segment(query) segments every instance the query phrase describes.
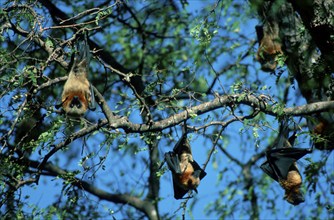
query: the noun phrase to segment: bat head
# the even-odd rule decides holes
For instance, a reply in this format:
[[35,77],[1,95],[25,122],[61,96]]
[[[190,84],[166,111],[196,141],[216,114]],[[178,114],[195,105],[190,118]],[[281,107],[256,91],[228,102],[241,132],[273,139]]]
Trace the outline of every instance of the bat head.
[[305,200],[303,195],[298,189],[298,192],[292,192],[294,191],[286,192],[286,193],[284,197],[285,200],[291,204],[297,206],[295,205],[299,205],[299,204],[304,202]]
[[176,174],[174,172],[173,179],[174,191],[174,195],[175,199],[182,199],[186,193],[190,191],[190,190],[194,190],[197,194],[198,193],[197,188],[199,185],[201,180],[206,174],[206,172],[202,169],[200,167],[196,162],[197,161],[188,161],[186,166],[186,169],[181,172],[182,173]]
[[259,48],[257,55],[257,59],[261,64],[261,69],[266,72],[272,72],[276,69],[277,65],[277,61],[275,60],[276,54],[274,53],[271,54],[266,51],[262,48],[262,49]]
[[192,190],[198,193],[197,188],[200,183],[200,175],[198,171],[194,171],[190,164],[189,163],[190,166],[191,167],[184,172],[180,174],[173,174],[173,180],[174,194],[174,198],[177,199],[183,199],[185,194]]
[[291,204],[296,206],[305,201],[303,193],[300,191],[301,183],[297,185],[294,186],[294,187],[285,190],[285,194],[284,199]]
[[199,176],[194,175],[194,174],[196,171],[191,170],[193,171],[188,171],[183,173],[180,175],[179,176],[180,184],[184,189],[193,190],[197,188],[200,183],[200,179]]
[[63,95],[62,105],[65,112],[69,115],[73,117],[80,117],[83,115],[84,115],[88,108],[88,101],[83,91],[74,91],[70,93],[64,96]]
[[288,172],[287,179],[285,180],[281,179],[279,182],[281,186],[285,189],[285,194],[284,199],[288,201],[290,204],[297,205],[305,201],[302,193],[300,190],[302,183],[302,179],[300,174],[298,170],[294,164],[295,169]]

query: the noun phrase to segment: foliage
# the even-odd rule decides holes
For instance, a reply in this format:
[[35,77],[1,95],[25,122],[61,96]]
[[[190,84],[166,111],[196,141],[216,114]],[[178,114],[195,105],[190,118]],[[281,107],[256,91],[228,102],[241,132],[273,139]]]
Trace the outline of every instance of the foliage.
[[[309,126],[309,122],[317,123],[320,112],[332,115],[333,70],[326,56],[318,60],[318,45],[309,45],[311,37],[307,25],[293,28],[305,45],[291,44],[297,55],[292,52],[277,57],[278,67],[274,74],[264,73],[255,59],[256,45],[255,25],[260,22],[259,9],[266,1],[250,1],[249,5],[242,1],[219,0],[215,1],[175,1],[171,0],[131,1],[85,1],[22,0],[2,2],[0,12],[0,90],[0,170],[1,174],[0,213],[7,218],[58,218],[75,219],[86,218],[173,219],[177,216],[196,218],[278,218],[333,218],[333,152],[316,149],[299,167],[304,177],[305,203],[295,208],[283,200],[284,191],[258,168],[278,135],[279,122],[287,117],[298,134],[296,147],[310,147],[311,141],[322,140]],[[98,98],[99,108],[79,120],[70,119],[54,106],[59,103],[64,82],[71,67],[71,57],[81,32],[88,32],[91,56],[89,79],[104,99]],[[206,164],[207,175],[199,185],[199,194],[190,199],[175,203],[170,176],[166,168],[159,169],[164,153],[171,150],[180,137],[184,120],[187,122],[194,157],[199,164]],[[311,100],[306,95],[305,77],[320,98]],[[304,75],[297,69],[313,57],[317,58]],[[318,82],[318,71],[323,71],[323,84]],[[291,27],[283,30],[292,33]],[[287,4],[285,0],[276,4]],[[317,101],[314,109],[312,101]]]

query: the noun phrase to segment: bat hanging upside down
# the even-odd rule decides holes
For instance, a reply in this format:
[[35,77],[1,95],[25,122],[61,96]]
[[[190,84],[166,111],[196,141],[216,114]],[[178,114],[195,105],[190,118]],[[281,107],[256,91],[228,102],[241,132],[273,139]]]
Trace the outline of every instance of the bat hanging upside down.
[[[305,201],[302,193],[300,190],[302,183],[302,178],[297,166],[295,162],[305,155],[312,152],[312,147],[311,149],[297,148],[292,148],[293,143],[295,138],[295,132],[288,140],[284,138],[287,136],[283,136],[285,141],[279,141],[278,148],[269,150],[266,154],[267,159],[268,160],[261,165],[261,169],[267,174],[281,185],[285,190],[285,194],[284,199],[286,199],[290,204],[297,205]],[[288,133],[288,127],[284,128]],[[279,135],[284,135],[284,131]]]
[[274,72],[277,66],[277,62],[276,59],[278,55],[283,54],[281,46],[281,44],[279,36],[278,24],[271,22],[272,23],[267,22],[262,26],[256,26],[256,31],[258,39],[259,45],[258,51],[256,55],[256,59],[261,63],[261,68],[262,70],[268,72]]
[[78,47],[79,53],[79,58],[75,55],[74,61],[67,80],[64,86],[62,96],[62,106],[67,115],[74,117],[80,117],[84,115],[88,108],[94,111],[95,107],[95,100],[93,90],[91,85],[87,78],[89,69],[89,47],[86,36],[83,44],[82,42]]
[[172,173],[174,193],[174,199],[182,199],[189,190],[194,190],[197,194],[197,188],[200,183],[200,180],[205,177],[206,173],[197,163],[192,156],[191,148],[188,142],[185,132],[172,151],[165,154],[165,160],[168,166]]

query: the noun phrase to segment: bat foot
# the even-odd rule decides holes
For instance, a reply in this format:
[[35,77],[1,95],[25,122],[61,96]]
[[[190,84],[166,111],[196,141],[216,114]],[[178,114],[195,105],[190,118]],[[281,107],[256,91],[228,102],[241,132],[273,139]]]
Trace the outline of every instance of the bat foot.
[[190,199],[194,197],[193,195],[190,195],[186,197],[180,197],[182,198],[178,197],[174,197],[175,199],[180,200],[180,199],[183,200]]

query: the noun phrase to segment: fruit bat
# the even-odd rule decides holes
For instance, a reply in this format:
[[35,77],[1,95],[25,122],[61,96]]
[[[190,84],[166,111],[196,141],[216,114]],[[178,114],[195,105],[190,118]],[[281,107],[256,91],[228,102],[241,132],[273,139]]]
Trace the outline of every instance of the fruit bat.
[[88,108],[94,111],[95,107],[95,100],[92,86],[88,80],[89,64],[89,46],[87,40],[87,36],[88,35],[84,34],[85,37],[83,42],[79,42],[77,47],[79,55],[75,54],[74,60],[67,80],[64,86],[62,96],[62,106],[67,115],[74,117],[80,117],[84,115]]
[[172,173],[174,193],[174,199],[182,199],[189,190],[194,190],[197,194],[197,188],[200,183],[201,179],[205,177],[206,173],[198,164],[193,158],[190,145],[187,139],[187,134],[183,133],[182,137],[177,143],[172,151],[165,154],[165,160],[169,169]]
[[272,149],[266,152],[266,156],[267,160],[261,165],[261,169],[268,175],[280,184],[285,190],[285,194],[284,198],[290,203],[294,205],[297,205],[305,201],[302,193],[300,190],[302,183],[302,178],[297,166],[295,162],[305,155],[312,152],[312,147],[311,149],[299,148],[292,148],[296,134],[294,133],[287,141],[286,137],[289,131],[287,125],[281,130],[279,139],[277,143],[279,144],[276,149]]
[[258,52],[257,50],[256,58],[261,64],[261,69],[264,71],[268,72],[272,72],[276,69],[277,65],[276,56],[280,54],[283,54],[281,47],[281,45],[279,35],[278,24],[274,22],[267,22],[262,26],[256,26],[256,31],[258,39],[259,45]]
[[295,162],[304,156],[312,151],[311,149],[289,148],[279,148],[270,150],[266,153],[267,161],[261,165],[261,169],[267,174],[281,185],[285,190],[285,194],[284,198],[290,203],[294,205],[297,205],[305,201],[302,193],[300,192],[300,188],[302,184],[302,180],[301,175]]
[[[313,131],[315,135],[314,142],[315,148],[319,149],[320,150],[334,150],[334,126],[333,122],[334,120],[332,115],[328,117],[317,116],[319,117],[315,117],[313,118],[319,122],[314,126]],[[311,121],[309,127],[312,128]]]

